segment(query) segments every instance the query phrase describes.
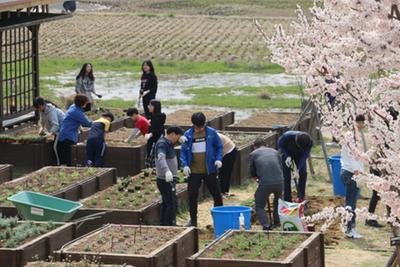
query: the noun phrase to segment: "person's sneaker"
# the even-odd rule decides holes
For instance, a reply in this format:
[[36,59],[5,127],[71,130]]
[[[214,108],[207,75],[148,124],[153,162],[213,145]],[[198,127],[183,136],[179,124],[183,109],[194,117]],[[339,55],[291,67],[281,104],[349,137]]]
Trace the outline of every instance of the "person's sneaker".
[[263,231],[271,231],[273,229],[271,225],[267,226],[263,226]]
[[381,228],[385,226],[379,223],[375,220],[366,220],[365,223],[365,225],[372,227],[379,228]]
[[346,232],[346,236],[349,238],[358,239],[362,238],[362,235],[358,233],[355,229],[351,229],[350,231]]

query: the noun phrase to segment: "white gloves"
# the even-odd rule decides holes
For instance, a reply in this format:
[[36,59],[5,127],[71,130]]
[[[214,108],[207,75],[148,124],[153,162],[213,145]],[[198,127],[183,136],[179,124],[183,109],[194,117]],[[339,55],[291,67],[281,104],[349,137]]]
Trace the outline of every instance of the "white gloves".
[[152,137],[152,133],[148,133],[145,135],[145,139],[148,140]]
[[292,158],[291,157],[287,157],[285,161],[286,166],[289,167],[292,165]]
[[182,135],[179,139],[179,143],[183,144],[187,142],[188,140],[186,136]]
[[216,169],[220,169],[222,166],[222,162],[218,160],[216,161],[215,162],[215,166],[218,168]]
[[185,168],[184,166],[183,172],[185,176],[186,177],[190,176],[191,172],[190,168],[187,166]]
[[165,174],[165,181],[168,182],[168,183],[173,181],[173,175],[171,171],[167,171]]

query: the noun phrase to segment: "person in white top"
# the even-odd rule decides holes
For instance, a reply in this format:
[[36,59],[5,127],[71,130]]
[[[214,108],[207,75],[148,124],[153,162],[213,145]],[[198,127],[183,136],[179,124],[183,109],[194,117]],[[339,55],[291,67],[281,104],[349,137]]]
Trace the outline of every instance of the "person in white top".
[[234,165],[236,158],[237,153],[238,151],[235,144],[234,143],[229,137],[220,133],[218,133],[219,138],[220,137],[223,147],[223,154],[222,167],[220,170],[219,178],[221,187],[221,192],[223,195],[223,197],[229,197],[230,182]]
[[[353,175],[358,175],[359,173],[364,171],[364,164],[362,161],[355,159],[355,158],[347,146],[343,146],[341,152],[341,171],[340,176],[345,186],[346,191],[345,202],[345,207],[349,206],[353,215],[352,219],[348,223],[345,232],[346,236],[350,238],[361,238],[362,236],[355,230],[356,222],[356,216],[354,211],[356,207],[357,202],[357,198],[359,191],[356,181],[352,179]],[[354,146],[362,146],[362,139],[361,132],[365,126],[365,119],[364,115],[357,115],[356,118],[355,129],[355,133],[351,132],[347,133],[351,135],[355,143]]]

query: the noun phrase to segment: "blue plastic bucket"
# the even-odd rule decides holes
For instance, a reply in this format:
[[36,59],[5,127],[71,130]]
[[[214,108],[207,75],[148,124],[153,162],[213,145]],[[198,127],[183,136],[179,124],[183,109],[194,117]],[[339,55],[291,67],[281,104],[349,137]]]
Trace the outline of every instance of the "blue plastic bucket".
[[252,208],[245,206],[218,206],[220,207],[215,207],[211,209],[211,213],[213,218],[214,226],[214,237],[217,238],[222,235],[226,231],[231,229],[235,229],[240,230],[240,224],[239,220],[240,214],[243,214],[244,220],[245,229],[249,231],[251,224],[250,220],[251,218],[251,214]]
[[340,176],[341,168],[341,159],[340,155],[334,155],[329,158],[329,162],[331,167],[333,179],[333,191],[335,196],[345,196],[346,190],[345,192],[345,187],[342,181]]

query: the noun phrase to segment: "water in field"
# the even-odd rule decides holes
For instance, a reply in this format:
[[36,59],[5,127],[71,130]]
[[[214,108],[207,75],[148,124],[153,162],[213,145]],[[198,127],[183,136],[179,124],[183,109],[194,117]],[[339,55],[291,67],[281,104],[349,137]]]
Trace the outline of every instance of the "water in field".
[[[297,85],[296,77],[285,74],[261,74],[239,73],[217,73],[191,76],[160,76],[159,79],[157,98],[164,100],[188,100],[193,96],[183,93],[184,89],[195,88],[203,88],[210,87],[214,88],[229,87],[252,86],[256,87],[273,86],[280,86]],[[134,78],[134,76],[138,77],[138,74],[126,72],[96,72],[96,78],[95,87],[97,92],[103,95],[103,99],[114,99],[118,98],[126,100],[137,100],[139,91],[140,82],[138,78]],[[42,78],[49,80],[50,88],[55,91],[58,96],[68,96],[74,93],[75,72],[68,72],[54,76]],[[297,98],[300,96],[293,94],[287,94],[279,97],[290,98]]]

